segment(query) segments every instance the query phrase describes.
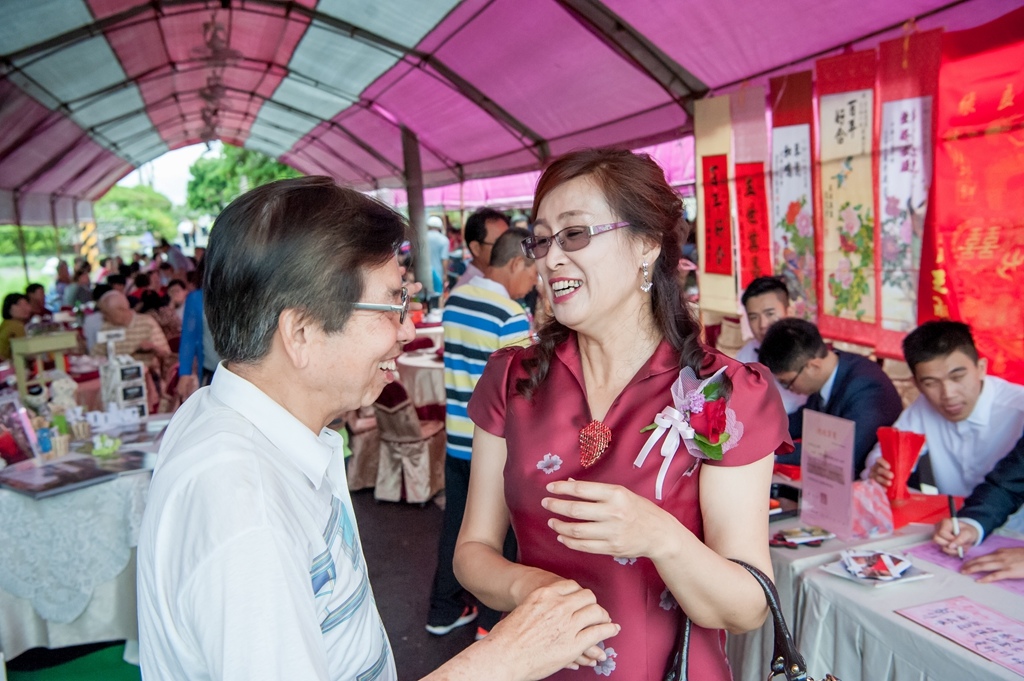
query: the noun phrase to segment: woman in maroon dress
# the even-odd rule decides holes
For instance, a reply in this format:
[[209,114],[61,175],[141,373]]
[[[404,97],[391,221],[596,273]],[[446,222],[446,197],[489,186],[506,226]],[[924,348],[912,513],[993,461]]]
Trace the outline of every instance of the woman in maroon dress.
[[[540,178],[534,204],[535,234],[523,244],[528,256],[535,258],[555,317],[541,329],[537,346],[501,350],[492,356],[468,406],[475,429],[469,500],[455,558],[456,572],[463,584],[489,606],[508,612],[535,589],[564,577],[592,590],[622,631],[576,662],[594,670],[563,670],[555,678],[578,679],[595,674],[632,680],[662,679],[682,624],[681,609],[692,622],[688,677],[708,681],[731,679],[724,651],[724,631],[741,632],[759,627],[767,613],[763,591],[745,570],[727,559],[740,558],[770,573],[767,520],[773,452],[789,450],[787,419],[771,375],[760,364],[740,364],[700,344],[700,326],[684,303],[676,272],[685,236],[681,202],[651,158],[623,151],[592,150],[573,153],[553,163]],[[502,544],[510,521],[520,543],[520,563],[503,559]]]

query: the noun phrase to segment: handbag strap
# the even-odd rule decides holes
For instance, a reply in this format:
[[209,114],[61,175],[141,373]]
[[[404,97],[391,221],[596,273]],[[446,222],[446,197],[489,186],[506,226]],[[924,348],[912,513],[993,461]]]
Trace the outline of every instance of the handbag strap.
[[774,648],[771,664],[771,677],[781,674],[789,681],[808,681],[805,661],[797,649],[795,643],[783,616],[776,587],[770,579],[759,569],[738,559],[730,559],[744,568],[756,579],[763,589],[774,623]]

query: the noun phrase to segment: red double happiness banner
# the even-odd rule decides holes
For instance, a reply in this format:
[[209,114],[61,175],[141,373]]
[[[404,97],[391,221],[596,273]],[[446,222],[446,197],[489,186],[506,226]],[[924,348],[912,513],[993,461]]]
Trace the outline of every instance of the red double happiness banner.
[[737,210],[739,222],[741,288],[746,288],[753,279],[773,274],[770,225],[767,210],[764,163],[737,163],[735,167],[736,181]]
[[705,244],[706,256],[705,271],[709,273],[728,275],[733,275],[732,259],[732,240],[730,216],[730,203],[728,187],[728,167],[727,154],[702,157],[705,222]]
[[1024,8],[975,29],[943,35],[935,120],[937,137],[933,180],[926,222],[919,304],[919,322],[935,318],[959,319],[971,325],[979,352],[989,359],[988,372],[1024,384],[1024,304],[1024,218],[1020,188],[1024,183],[1020,149],[1024,148],[1024,44]]

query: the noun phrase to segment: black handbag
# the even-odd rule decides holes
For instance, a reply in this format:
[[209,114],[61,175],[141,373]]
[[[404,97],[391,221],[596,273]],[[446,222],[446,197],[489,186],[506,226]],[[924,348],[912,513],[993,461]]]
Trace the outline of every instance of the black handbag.
[[[774,650],[770,664],[768,680],[782,674],[787,681],[815,681],[807,675],[805,661],[797,649],[782,613],[776,588],[770,579],[759,569],[740,560],[731,559],[752,574],[764,591],[774,624]],[[688,653],[691,630],[691,621],[683,612],[683,621],[676,649],[664,677],[664,681],[688,681]],[[839,681],[835,676],[828,674],[821,681]]]

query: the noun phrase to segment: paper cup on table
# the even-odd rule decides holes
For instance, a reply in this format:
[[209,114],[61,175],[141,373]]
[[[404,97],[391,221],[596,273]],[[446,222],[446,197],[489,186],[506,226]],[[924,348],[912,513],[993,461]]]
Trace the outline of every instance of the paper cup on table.
[[68,455],[71,437],[68,435],[63,434],[52,437],[52,446],[53,454],[57,457]]

